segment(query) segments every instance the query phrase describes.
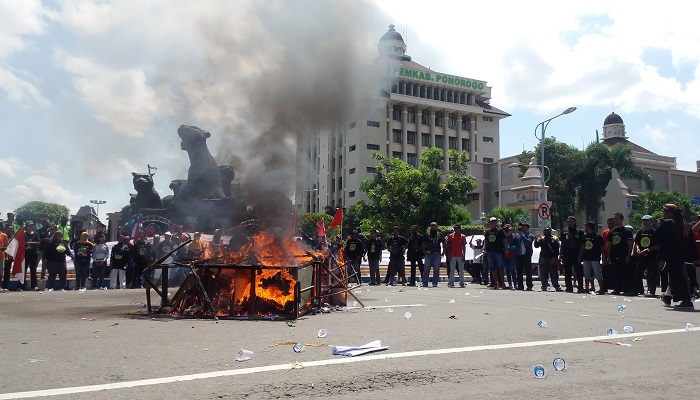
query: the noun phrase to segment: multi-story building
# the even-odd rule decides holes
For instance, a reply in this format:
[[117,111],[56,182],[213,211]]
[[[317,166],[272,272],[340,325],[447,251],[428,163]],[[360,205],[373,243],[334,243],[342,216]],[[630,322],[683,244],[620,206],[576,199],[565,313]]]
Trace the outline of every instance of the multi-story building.
[[367,196],[360,189],[360,183],[374,174],[378,162],[371,157],[374,150],[387,156],[399,158],[416,167],[420,165],[420,156],[424,149],[434,147],[442,148],[445,154],[444,171],[448,171],[447,151],[451,149],[468,152],[470,157],[470,173],[476,177],[478,190],[464,194],[473,202],[467,209],[474,218],[493,207],[493,192],[498,190],[498,180],[492,186],[486,166],[495,162],[500,158],[499,146],[500,142],[499,122],[510,115],[490,105],[491,89],[485,81],[438,72],[415,62],[406,53],[407,47],[401,35],[391,26],[378,42],[379,55],[374,66],[381,74],[376,92],[367,94],[357,113],[346,121],[339,121],[334,129],[318,132],[305,141],[298,144],[298,162],[299,182],[295,200],[304,212],[322,212],[327,207],[347,206]]

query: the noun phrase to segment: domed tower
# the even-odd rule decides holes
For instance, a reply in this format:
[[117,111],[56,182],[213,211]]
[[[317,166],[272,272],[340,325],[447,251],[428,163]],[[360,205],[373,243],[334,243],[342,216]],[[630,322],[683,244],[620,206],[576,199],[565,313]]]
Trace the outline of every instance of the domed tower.
[[625,132],[625,126],[623,121],[621,117],[613,112],[605,118],[603,126],[603,140],[614,138],[621,138],[626,139]]
[[395,26],[391,24],[388,31],[380,38],[377,48],[380,55],[384,55],[402,61],[410,61],[411,57],[405,54],[407,47],[400,33],[395,30]]

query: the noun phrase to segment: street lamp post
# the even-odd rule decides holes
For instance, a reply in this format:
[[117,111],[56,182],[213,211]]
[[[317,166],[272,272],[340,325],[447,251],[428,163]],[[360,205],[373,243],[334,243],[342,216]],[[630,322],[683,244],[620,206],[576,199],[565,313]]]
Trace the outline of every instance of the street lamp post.
[[[546,129],[549,123],[554,119],[560,116],[574,112],[578,108],[574,107],[569,107],[561,113],[538,124],[535,129],[535,137],[540,140],[541,163],[540,165],[545,168],[544,154],[545,134]],[[542,171],[541,178],[541,192],[540,196],[543,203],[547,203],[547,196],[545,190],[545,182],[544,171]],[[541,130],[540,135],[538,138],[537,130],[541,125]]]
[[95,204],[97,207],[96,212],[98,220],[99,220],[99,206],[106,203],[106,201],[102,200],[91,200],[89,201],[91,204]]

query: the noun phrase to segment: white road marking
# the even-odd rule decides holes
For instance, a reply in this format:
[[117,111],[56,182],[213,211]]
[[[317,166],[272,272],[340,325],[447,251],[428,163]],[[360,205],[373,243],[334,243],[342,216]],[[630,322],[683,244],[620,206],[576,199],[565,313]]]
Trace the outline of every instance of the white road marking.
[[[391,353],[380,353],[355,357],[338,357],[330,359],[306,362],[302,363],[305,368],[330,365],[422,356],[471,352],[475,351],[519,348],[587,342],[598,340],[610,341],[622,338],[681,333],[689,333],[685,328],[642,332],[636,332],[629,334],[607,335],[537,341],[451,348]],[[281,371],[289,370],[292,366],[288,363],[273,365],[211,372],[122,382],[94,385],[9,393],[0,394],[0,400],[28,398],[72,394],[155,385],[231,376],[254,374],[262,372]],[[700,328],[696,327],[689,330],[700,333]]]

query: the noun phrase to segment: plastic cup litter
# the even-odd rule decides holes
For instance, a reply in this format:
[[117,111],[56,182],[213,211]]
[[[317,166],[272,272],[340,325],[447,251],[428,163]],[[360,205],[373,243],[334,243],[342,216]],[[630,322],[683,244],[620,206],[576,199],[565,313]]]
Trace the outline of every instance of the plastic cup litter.
[[607,330],[607,334],[610,335],[616,335],[618,333],[615,329],[611,328],[608,328]]
[[251,351],[240,348],[237,350],[236,357],[236,361],[241,362],[246,361],[252,359],[254,353]]
[[391,302],[390,301],[390,298],[388,297],[387,297],[383,300],[387,303]]
[[318,332],[318,338],[325,338],[327,335],[327,330],[325,329],[320,329]]
[[686,331],[690,331],[693,330],[694,326],[692,323],[686,323],[685,325],[685,329]]
[[548,327],[548,323],[546,321],[542,321],[542,320],[537,323],[538,328],[539,327],[542,328],[546,328]]
[[299,343],[295,344],[294,343],[293,350],[296,353],[300,353],[304,351],[305,350],[305,346],[303,344]]
[[453,299],[451,299],[447,302],[450,304],[454,304],[455,302],[455,300]]
[[619,312],[623,312],[625,310],[626,306],[624,305],[617,305],[617,311]]
[[533,370],[534,374],[537,379],[541,379],[546,377],[546,371],[543,365],[536,365]]
[[358,303],[357,301],[353,301],[352,306],[354,307],[358,307]]
[[390,308],[386,308],[385,311],[387,313],[393,313],[394,310],[393,309],[389,307]]
[[632,326],[628,325],[626,326],[624,326],[623,329],[625,333],[632,333],[634,332],[634,328]]
[[404,318],[409,319],[411,319],[412,315],[410,312],[406,311],[404,314]]
[[554,369],[558,371],[562,371],[566,369],[566,361],[562,358],[559,357],[554,359],[552,364],[553,364]]

